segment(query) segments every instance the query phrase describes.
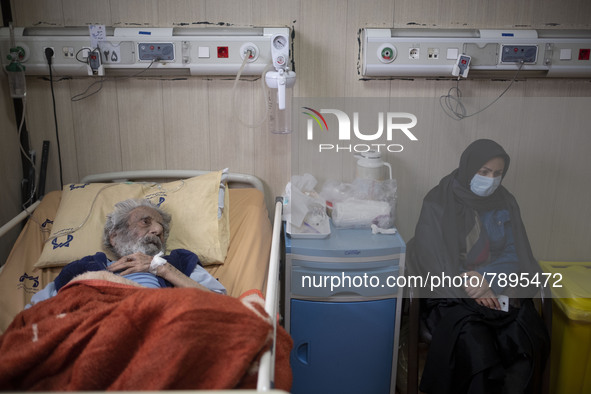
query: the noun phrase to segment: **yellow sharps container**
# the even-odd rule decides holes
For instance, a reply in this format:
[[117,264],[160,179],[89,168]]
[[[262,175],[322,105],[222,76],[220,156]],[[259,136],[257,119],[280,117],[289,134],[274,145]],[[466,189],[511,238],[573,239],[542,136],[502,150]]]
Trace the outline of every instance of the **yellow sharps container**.
[[591,262],[560,262],[540,261],[541,269],[550,276],[544,276],[544,281],[548,279],[547,286],[551,288],[553,297],[552,316],[551,381],[551,393],[562,394],[591,393]]

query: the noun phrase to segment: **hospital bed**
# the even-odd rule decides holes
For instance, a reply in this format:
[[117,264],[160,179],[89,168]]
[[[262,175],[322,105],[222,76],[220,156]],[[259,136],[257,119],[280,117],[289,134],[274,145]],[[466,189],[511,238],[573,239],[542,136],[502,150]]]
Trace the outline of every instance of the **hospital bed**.
[[[264,199],[262,182],[256,177],[224,171],[163,171],[120,172],[88,176],[78,184],[65,185],[63,191],[51,192],[0,229],[0,237],[24,219],[28,219],[0,273],[0,330],[5,338],[10,331],[6,329],[11,321],[24,320],[19,313],[30,301],[31,296],[54,280],[69,259],[67,253],[56,257],[51,254],[56,245],[74,244],[76,238],[83,239],[87,249],[95,246],[92,239],[101,239],[102,231],[99,224],[105,213],[112,211],[112,202],[138,196],[152,200],[173,215],[167,250],[193,247],[193,236],[210,238],[196,243],[207,244],[207,251],[195,250],[205,268],[226,287],[229,297],[211,293],[201,301],[197,297],[187,313],[202,313],[192,310],[194,304],[222,305],[219,314],[202,318],[223,322],[244,320],[244,326],[234,327],[237,331],[222,337],[221,341],[250,341],[251,337],[261,336],[261,343],[249,344],[252,354],[207,355],[207,359],[225,371],[227,366],[224,357],[233,360],[246,357],[245,365],[235,369],[245,376],[227,378],[218,384],[212,376],[225,375],[219,371],[208,371],[206,380],[213,382],[207,387],[181,384],[184,378],[174,377],[180,383],[167,385],[163,383],[135,387],[115,386],[126,389],[202,388],[207,389],[247,388],[259,391],[288,390],[291,384],[291,372],[289,365],[290,338],[278,324],[280,229],[282,201],[276,201],[273,224],[269,219]],[[77,298],[76,288],[92,287],[94,278],[67,285],[58,294],[69,291]],[[201,234],[193,234],[193,229],[207,227]],[[34,341],[40,335],[33,323]],[[96,253],[96,249],[82,254],[78,258]],[[150,318],[147,323],[156,326],[160,323]],[[251,333],[255,326],[267,331]],[[22,313],[41,308],[40,303]],[[7,343],[0,340],[0,346],[6,350]],[[35,376],[36,371],[28,371],[28,376]],[[83,385],[74,389],[92,389]],[[206,211],[209,216],[204,218],[201,211]],[[23,324],[21,331],[31,328]],[[208,333],[217,328],[206,327]],[[188,356],[187,363],[196,356]],[[140,377],[144,382],[152,378]]]

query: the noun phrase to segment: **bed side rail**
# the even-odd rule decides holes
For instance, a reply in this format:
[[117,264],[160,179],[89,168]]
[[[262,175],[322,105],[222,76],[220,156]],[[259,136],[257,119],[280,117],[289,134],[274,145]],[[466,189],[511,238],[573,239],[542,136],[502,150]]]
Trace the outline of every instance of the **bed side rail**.
[[279,312],[279,301],[280,289],[279,272],[280,256],[281,234],[281,225],[283,201],[281,197],[277,197],[275,203],[275,209],[273,225],[272,240],[266,291],[265,310],[272,317],[273,327],[273,345],[271,349],[264,353],[261,359],[259,370],[257,386],[257,391],[269,391],[273,388],[275,360],[275,350],[277,334],[277,316]]
[[1,227],[0,228],[0,237],[4,236],[4,235],[30,216],[35,209],[39,205],[40,199],[24,210],[8,222]]
[[[138,170],[136,171],[126,171],[105,173],[90,175],[82,178],[81,182],[85,183],[134,181],[160,179],[184,179],[206,174],[212,171],[202,170]],[[227,180],[231,188],[234,185],[245,185],[256,188],[264,193],[264,187],[262,181],[258,178],[252,175],[239,173],[235,173],[229,172]]]

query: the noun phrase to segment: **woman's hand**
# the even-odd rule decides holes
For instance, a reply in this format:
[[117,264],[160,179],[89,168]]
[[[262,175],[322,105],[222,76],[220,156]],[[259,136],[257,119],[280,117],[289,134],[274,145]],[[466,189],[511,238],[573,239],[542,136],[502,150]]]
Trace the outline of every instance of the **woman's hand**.
[[495,294],[490,287],[488,281],[479,273],[475,271],[469,271],[463,274],[465,287],[464,288],[468,296],[475,300],[478,304],[493,309],[500,310],[501,308],[500,304]]

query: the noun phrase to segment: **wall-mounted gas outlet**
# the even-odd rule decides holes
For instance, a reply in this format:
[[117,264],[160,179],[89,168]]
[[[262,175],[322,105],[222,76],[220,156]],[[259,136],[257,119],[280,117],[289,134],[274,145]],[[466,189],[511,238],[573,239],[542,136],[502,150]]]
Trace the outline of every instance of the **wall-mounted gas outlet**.
[[10,48],[10,60],[19,61],[19,62],[23,62],[27,60],[29,56],[29,50],[28,46],[19,43],[14,47]]
[[257,60],[259,55],[259,51],[258,47],[254,44],[249,42],[250,43],[245,43],[240,49],[240,55],[242,60],[244,60],[247,55],[249,56],[248,62],[253,62]]
[[383,63],[390,63],[395,60],[395,59],[397,55],[397,51],[395,47],[393,45],[389,44],[384,44],[378,48],[377,53],[378,59]]

